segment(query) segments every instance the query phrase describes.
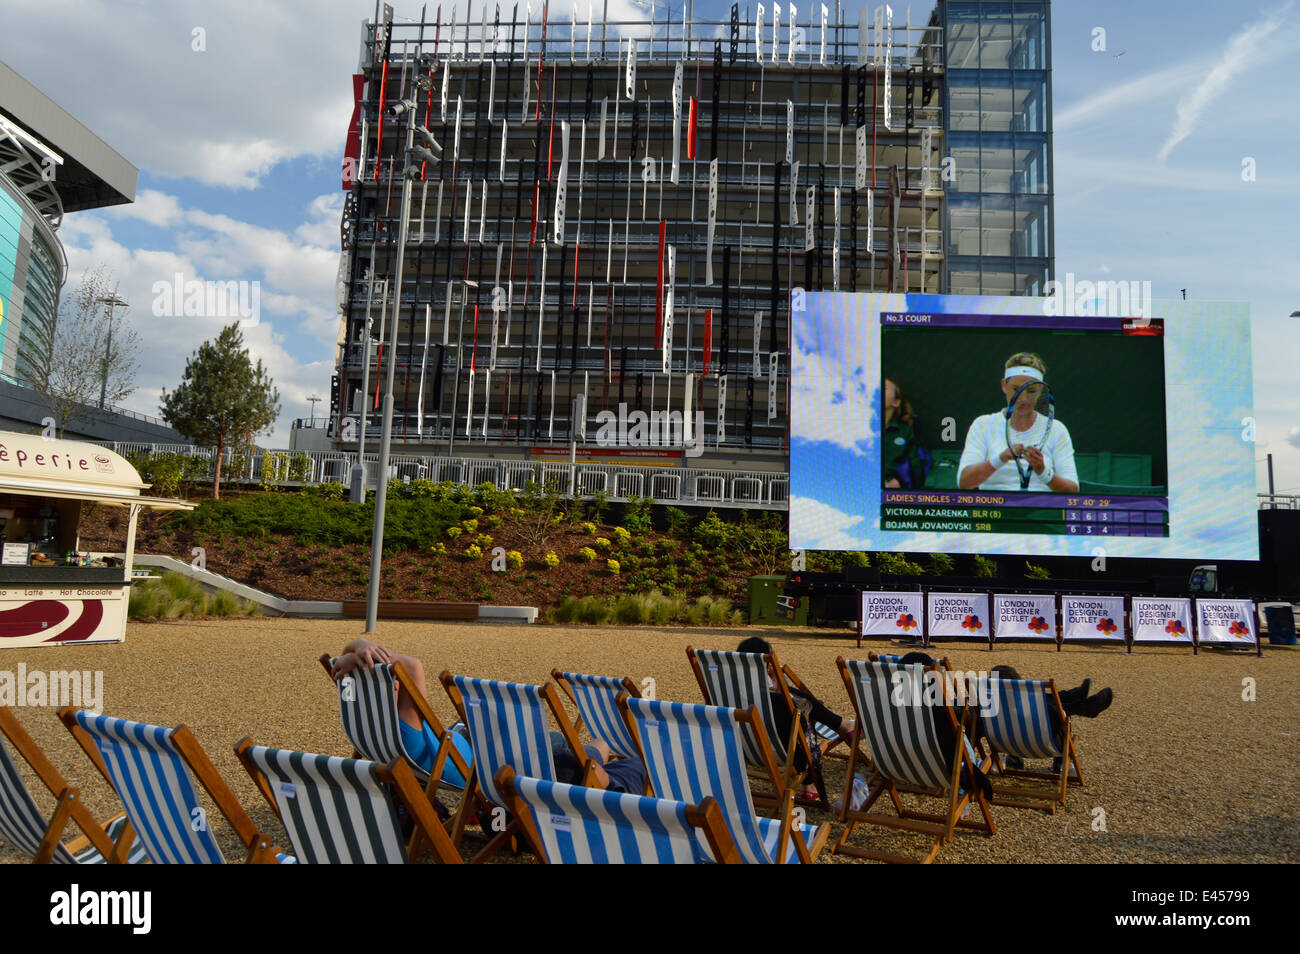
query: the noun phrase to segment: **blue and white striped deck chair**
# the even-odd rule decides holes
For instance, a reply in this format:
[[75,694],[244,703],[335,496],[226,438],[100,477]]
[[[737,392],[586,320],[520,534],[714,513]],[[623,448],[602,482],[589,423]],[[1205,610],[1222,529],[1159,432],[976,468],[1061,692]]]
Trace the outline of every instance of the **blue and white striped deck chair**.
[[[114,856],[118,841],[127,825],[126,814],[120,814],[104,824],[99,823],[85,806],[77,789],[69,785],[6,707],[0,705],[0,837],[36,863],[75,864],[103,864]],[[35,801],[8,750],[11,744],[57,801],[55,812],[48,820]],[[126,858],[127,863],[141,863],[145,858],[144,848],[138,840],[130,840]],[[83,836],[65,844],[60,839],[70,823],[81,829]]]
[[[362,665],[357,667],[338,681],[339,710],[344,732],[353,746],[357,757],[385,764],[402,758],[431,795],[438,786],[459,792],[461,787],[444,778],[443,760],[448,758],[465,779],[469,777],[470,769],[454,745],[445,745],[448,733],[429,705],[423,694],[400,663],[374,665],[368,672]],[[404,686],[427,724],[444,743],[439,746],[439,756],[434,765],[435,783],[430,787],[431,774],[407,754],[401,735],[401,718],[397,704],[397,687]],[[324,653],[319,659],[327,674],[331,672],[335,659]]]
[[[1039,780],[1053,783],[1055,791],[995,784],[993,804],[1041,810],[1054,814],[1057,804],[1064,808],[1072,765],[1076,784],[1083,784],[1073,737],[1054,682],[975,677],[971,682],[972,701],[980,704],[980,726],[983,740],[989,743],[990,755],[984,766],[992,773],[1005,777]],[[1060,759],[1060,770],[1052,772],[1008,769],[1003,762],[1003,756],[1015,756],[1021,759]],[[1054,729],[1058,724],[1061,728],[1061,743]]]
[[719,858],[722,863],[740,863],[740,857],[714,800],[708,799],[698,807],[679,802],[519,777],[506,767],[498,773],[497,783],[535,851],[547,864],[704,864]]
[[[580,764],[585,767],[588,761],[553,685],[518,684],[454,675],[445,670],[439,678],[467,726],[474,753],[474,773],[453,826],[452,839],[458,847],[467,820],[465,808],[470,796],[482,795],[493,807],[506,808],[506,803],[495,782],[496,774],[504,767],[509,767],[518,775],[552,781],[556,780],[547,716],[548,707]],[[502,831],[495,835],[473,860],[478,862],[488,859],[520,832],[516,818]]]
[[[810,767],[815,764],[803,733],[799,730],[802,723],[774,654],[765,655],[697,649],[687,646],[687,653],[706,704],[740,710],[757,709],[768,745],[764,747],[757,734],[747,727],[742,730],[743,747],[746,764],[762,778],[769,778],[775,791],[775,800],[779,803],[787,792],[807,779],[817,784],[822,805],[827,808],[824,787],[820,778],[810,771],[798,772],[795,766],[796,751],[802,753],[803,764]],[[780,695],[789,713],[788,734],[779,731],[775,715],[773,692]],[[770,661],[776,680],[769,689],[768,665]]]
[[743,862],[753,864],[812,862],[825,844],[828,833],[826,826],[795,826],[791,792],[787,789],[777,818],[756,817],[741,743],[746,726],[763,732],[755,711],[623,697],[621,701],[634,732],[653,790],[658,797],[697,805],[710,797],[716,801]]
[[283,823],[299,864],[408,864],[410,847],[403,835],[396,804],[401,803],[421,836],[431,842],[442,864],[463,862],[406,762],[395,759],[388,767],[372,761],[341,758],[256,746],[247,737],[236,746],[236,754],[254,782]]
[[201,805],[189,775],[192,770],[247,849],[249,863],[276,863],[276,858],[268,840],[258,830],[187,727],[167,728],[96,715],[67,706],[58,715],[117,793],[129,819],[150,860],[156,864],[224,864],[206,809]]
[[624,758],[639,758],[635,743],[625,723],[617,703],[618,694],[626,692],[631,697],[639,697],[640,693],[635,683],[629,678],[605,677],[563,672],[557,669],[552,671],[552,677],[573,701],[581,719],[574,726],[579,729],[584,725],[591,736],[606,743],[614,754]]
[[[932,705],[926,677],[944,682],[937,669],[917,665],[901,666],[878,661],[845,661],[842,657],[836,661],[876,767],[874,789],[860,809],[849,808],[850,787],[848,783],[840,815],[846,825],[832,851],[872,859],[897,862],[916,860],[896,854],[847,844],[859,823],[918,833],[934,839],[922,863],[930,863],[958,826],[992,835],[996,830],[980,787],[969,793],[960,787],[964,770],[971,780],[980,770],[963,728],[951,711],[945,688],[939,690],[940,706]],[[947,803],[944,814],[922,813],[906,806],[899,793],[936,797]],[[874,814],[871,808],[887,792],[897,815]],[[946,720],[956,742],[951,748],[940,739],[937,720]],[[983,823],[962,817],[972,801],[980,806]],[[847,778],[851,781],[856,753],[851,754]]]

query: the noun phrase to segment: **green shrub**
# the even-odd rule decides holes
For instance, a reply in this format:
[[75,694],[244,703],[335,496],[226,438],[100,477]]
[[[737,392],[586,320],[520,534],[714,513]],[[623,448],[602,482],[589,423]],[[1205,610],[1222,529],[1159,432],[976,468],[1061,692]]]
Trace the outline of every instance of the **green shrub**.
[[603,537],[598,537],[595,541],[595,547],[601,551],[608,551],[612,545],[610,539]]
[[461,524],[466,533],[476,533],[478,530],[478,523],[477,519],[471,518],[462,521]]
[[638,532],[649,532],[653,527],[653,501],[651,497],[635,498],[626,505],[626,511],[624,515],[623,524],[628,530]]
[[292,458],[289,462],[288,471],[288,479],[292,481],[303,482],[307,480],[310,474],[311,468],[311,457],[305,453],[299,453]]
[[666,508],[665,515],[668,531],[671,535],[685,539],[690,525],[690,517],[685,511],[679,508],[670,506]]
[[517,550],[511,550],[506,553],[507,565],[513,569],[518,569],[522,566],[524,561],[521,552]]
[[924,574],[924,568],[919,564],[908,560],[903,554],[884,552],[877,555],[877,565],[882,573],[898,575],[920,575]]
[[464,530],[459,526],[452,526],[447,528],[446,535],[453,540],[461,536]]
[[609,572],[616,575],[621,572],[621,566],[618,560],[612,559],[608,559],[606,565]]
[[258,605],[241,599],[226,591],[208,594],[197,581],[178,573],[164,573],[162,577],[135,584],[130,591],[128,607],[129,618],[137,620],[142,619],[247,616],[258,612]]
[[624,527],[618,526],[613,529],[614,537],[620,547],[626,546],[631,542],[632,536],[630,532]]
[[477,560],[481,558],[483,554],[483,550],[477,545],[471,544],[465,551],[465,556],[472,560]]
[[433,544],[430,548],[430,552],[436,556],[440,557],[446,555],[447,551],[445,544],[440,541]]
[[341,482],[329,481],[319,484],[307,484],[300,490],[305,496],[329,500],[342,500],[347,494],[347,490]]
[[494,541],[492,536],[488,534],[479,534],[475,539],[475,543],[484,550],[490,549],[493,545]]
[[703,546],[713,549],[726,545],[733,535],[733,528],[720,519],[715,512],[711,511],[692,531],[692,539]]
[[942,575],[951,574],[954,570],[955,564],[953,558],[949,555],[945,553],[931,553],[929,559],[929,564],[926,570],[932,575]]
[[547,568],[553,568],[559,565],[560,561],[559,557],[552,551],[544,555],[543,562]]
[[555,619],[560,622],[598,624],[606,622],[611,614],[610,608],[602,598],[593,596],[579,597],[566,596],[555,612]]
[[499,528],[502,524],[502,518],[498,515],[491,515],[486,517],[483,522],[488,529],[494,530]]
[[974,576],[982,578],[991,578],[997,576],[997,566],[996,562],[989,558],[981,555],[973,555],[973,562],[975,571]]
[[591,535],[595,534],[597,530],[596,524],[589,521],[582,523],[580,526],[584,533]]
[[1026,561],[1025,568],[1025,576],[1030,579],[1040,579],[1042,580],[1049,579],[1051,575],[1049,570],[1042,566]]
[[591,562],[595,560],[597,556],[596,551],[590,547],[583,547],[578,552],[578,558],[583,562]]

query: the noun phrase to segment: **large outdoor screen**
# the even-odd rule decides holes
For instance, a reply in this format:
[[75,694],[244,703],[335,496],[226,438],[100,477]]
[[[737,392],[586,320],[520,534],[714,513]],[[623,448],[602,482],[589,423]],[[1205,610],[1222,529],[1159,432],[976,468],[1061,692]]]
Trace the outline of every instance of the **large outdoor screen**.
[[792,548],[1065,555],[1095,555],[1253,560],[1258,558],[1249,317],[1245,304],[1156,302],[1129,315],[1059,315],[1051,298],[795,293],[793,350],[790,539]]

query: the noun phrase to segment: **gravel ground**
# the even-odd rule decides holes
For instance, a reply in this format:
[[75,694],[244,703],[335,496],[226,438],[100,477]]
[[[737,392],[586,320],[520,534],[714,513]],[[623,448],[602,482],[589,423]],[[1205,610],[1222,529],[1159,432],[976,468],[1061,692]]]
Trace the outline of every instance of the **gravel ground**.
[[[972,644],[946,644],[941,649],[960,670],[1011,664],[1027,677],[1055,677],[1061,687],[1075,686],[1086,676],[1115,690],[1115,704],[1097,720],[1073,720],[1087,788],[1071,789],[1067,808],[1055,815],[995,806],[996,837],[962,833],[938,854],[938,862],[1295,862],[1300,860],[1300,766],[1295,738],[1300,720],[1300,651],[1266,645],[1264,658],[1146,647],[1130,656],[1114,648],[1068,647],[1064,652],[1022,643],[991,653]],[[255,821],[284,846],[283,831],[233,755],[233,745],[246,734],[260,743],[330,754],[350,754],[338,721],[334,691],[316,660],[321,652],[336,652],[361,629],[357,621],[258,620],[130,624],[125,644],[5,651],[0,657],[1,670],[103,670],[105,713],[165,725],[188,724]],[[435,679],[439,671],[540,683],[553,668],[654,679],[657,698],[699,701],[700,695],[684,652],[686,645],[731,649],[744,635],[762,634],[830,709],[851,710],[833,660],[889,648],[877,640],[856,651],[854,641],[821,632],[751,626],[744,629],[617,628],[385,622],[379,631],[386,646],[425,660],[433,709],[450,723],[454,711]],[[17,708],[18,718],[100,818],[117,810],[115,797],[56,718],[54,708]],[[918,854],[921,839],[858,828],[854,844]],[[843,791],[843,762],[830,761],[826,774],[835,799]],[[810,824],[830,823],[832,845],[842,826],[815,807],[807,813]],[[241,857],[223,821],[218,831],[229,859]],[[7,844],[0,843],[0,863],[21,861]],[[850,859],[830,854],[829,844],[820,861],[836,864]],[[1247,679],[1254,681],[1255,701],[1242,700]]]

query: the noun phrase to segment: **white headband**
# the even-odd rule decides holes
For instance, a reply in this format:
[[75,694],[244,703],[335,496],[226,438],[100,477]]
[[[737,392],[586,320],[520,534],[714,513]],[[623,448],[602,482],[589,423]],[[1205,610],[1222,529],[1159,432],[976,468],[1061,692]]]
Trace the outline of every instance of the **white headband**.
[[1004,379],[1009,380],[1015,377],[1022,376],[1029,377],[1040,382],[1044,380],[1042,372],[1035,368],[1027,366],[1017,366],[1006,369]]

